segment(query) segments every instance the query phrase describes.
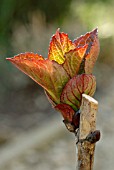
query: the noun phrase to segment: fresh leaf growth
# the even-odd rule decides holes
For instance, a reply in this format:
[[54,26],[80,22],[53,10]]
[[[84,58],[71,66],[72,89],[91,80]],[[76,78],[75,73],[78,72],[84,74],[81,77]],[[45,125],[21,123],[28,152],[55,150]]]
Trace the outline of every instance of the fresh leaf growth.
[[76,111],[80,108],[81,101],[82,97],[83,92],[84,93],[88,95],[93,96],[94,93],[96,88],[96,83],[95,78],[94,76],[89,74],[90,75],[86,74],[83,74],[75,76],[73,78],[69,80],[67,84],[65,86],[62,92],[61,97],[61,102],[64,103],[68,104],[69,105]]
[[93,96],[96,88],[96,82],[95,78],[92,74],[93,67],[97,59],[99,53],[99,49],[98,30],[96,29],[78,38],[73,41],[70,40],[67,34],[60,32],[58,28],[56,32],[52,37],[50,42],[48,56],[45,60],[41,55],[30,52],[22,53],[17,55],[12,58],[6,58],[11,62],[19,69],[31,78],[37,83],[43,87],[49,100],[54,108],[60,111],[65,121],[70,123],[74,128],[78,126],[77,121],[75,114],[80,108],[82,96],[83,93]]

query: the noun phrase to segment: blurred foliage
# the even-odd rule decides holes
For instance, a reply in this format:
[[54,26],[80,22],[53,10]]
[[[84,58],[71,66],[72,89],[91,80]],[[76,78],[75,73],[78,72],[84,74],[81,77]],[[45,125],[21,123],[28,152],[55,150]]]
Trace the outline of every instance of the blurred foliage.
[[0,42],[5,43],[6,46],[9,40],[10,42],[10,39],[8,39],[12,33],[14,23],[19,21],[24,24],[27,24],[29,21],[29,15],[33,12],[37,10],[41,11],[42,13],[43,14],[44,14],[46,22],[50,22],[54,21],[58,22],[62,22],[63,17],[67,14],[68,10],[69,10],[70,4],[72,0],[64,0],[60,1],[56,0],[35,0],[23,0],[16,2],[18,1],[12,0],[1,0],[0,7]]

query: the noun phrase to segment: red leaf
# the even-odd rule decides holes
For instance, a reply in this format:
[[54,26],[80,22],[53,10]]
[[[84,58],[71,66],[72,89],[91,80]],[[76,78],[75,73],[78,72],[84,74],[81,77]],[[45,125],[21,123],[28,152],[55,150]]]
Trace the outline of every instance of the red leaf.
[[83,93],[87,94],[91,96],[93,96],[94,93],[96,88],[96,81],[94,76],[93,75],[81,74],[82,75],[78,75],[69,80],[69,81],[65,86],[62,92],[61,97],[61,102],[70,105],[73,109],[77,111],[80,108],[82,96]]
[[55,109],[61,112],[62,116],[63,116],[64,120],[66,120],[70,122],[72,122],[73,116],[75,113],[75,112],[69,105],[65,104],[59,104],[55,106]]
[[64,55],[66,52],[70,51],[70,50],[75,48],[75,46],[72,42],[68,37],[68,35],[64,33],[60,33],[59,30],[60,29],[58,29],[55,34],[54,36],[53,34],[53,36],[50,43],[48,57],[50,60],[53,60],[59,63],[60,64],[64,63],[65,58]]
[[33,79],[36,82],[42,86],[49,94],[53,99],[54,102],[56,103],[60,103],[60,96],[63,88],[68,81],[69,79],[69,77],[63,67],[54,61],[50,61],[49,59],[44,60],[43,57],[38,55],[39,54],[29,53],[22,53],[24,54],[20,54],[12,58],[8,58],[8,60],[12,62],[15,65],[23,72]]
[[97,59],[99,52],[100,49],[98,37],[98,30],[96,29],[92,31],[87,33],[84,35],[80,37],[75,40],[74,41],[74,45],[75,43],[76,47],[81,47],[85,45],[86,44],[88,44],[88,47],[86,51],[85,57],[84,57],[85,59],[82,64],[82,66],[80,72],[85,72],[87,74],[91,74],[95,63]]
[[65,54],[65,62],[63,64],[64,69],[65,69],[70,76],[71,78],[78,74],[80,66],[80,65],[82,62],[86,51],[88,46],[86,44],[85,46],[73,49],[74,50],[71,50]]

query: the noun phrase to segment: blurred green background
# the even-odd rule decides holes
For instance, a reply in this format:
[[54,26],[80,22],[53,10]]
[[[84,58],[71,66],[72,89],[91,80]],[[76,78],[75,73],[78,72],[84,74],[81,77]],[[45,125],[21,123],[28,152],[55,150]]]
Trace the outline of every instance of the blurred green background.
[[[0,0],[0,71],[0,139],[1,145],[5,142],[10,138],[20,132],[20,133],[40,124],[43,121],[57,114],[56,112],[52,111],[51,106],[47,100],[41,87],[35,83],[25,75],[15,68],[12,64],[5,60],[6,57],[12,57],[17,54],[24,52],[29,51],[41,54],[45,57],[47,57],[48,49],[50,38],[55,32],[58,27],[64,32],[68,33],[72,40],[81,35],[97,27],[98,27],[99,33],[100,44],[101,48],[99,57],[95,67],[94,72],[97,78],[97,91],[95,96],[97,99],[102,101],[100,107],[104,109],[106,113],[104,123],[101,127],[105,129],[109,123],[108,121],[110,113],[107,117],[107,112],[113,112],[113,106],[114,96],[113,83],[114,55],[113,57],[114,49],[114,0],[97,0],[93,1],[89,0],[43,0],[22,0],[18,1],[14,0]],[[103,119],[103,112],[100,118]],[[105,104],[103,99],[106,99]]]

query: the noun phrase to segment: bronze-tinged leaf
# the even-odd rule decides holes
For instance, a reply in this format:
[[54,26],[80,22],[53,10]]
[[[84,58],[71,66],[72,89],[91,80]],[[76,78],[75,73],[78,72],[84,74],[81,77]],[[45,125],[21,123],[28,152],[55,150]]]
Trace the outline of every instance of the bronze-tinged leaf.
[[70,50],[75,48],[75,46],[72,42],[68,37],[68,35],[64,33],[60,33],[59,30],[60,29],[58,29],[55,34],[54,36],[53,34],[53,36],[50,43],[48,57],[50,60],[53,60],[59,63],[60,64],[64,63],[65,59],[64,54]]
[[65,54],[65,62],[63,64],[64,69],[65,69],[71,78],[78,74],[80,67],[80,66],[82,62],[86,51],[88,47],[88,45],[85,45],[85,46],[73,49],[74,50],[71,50]]
[[94,93],[96,89],[96,81],[94,76],[90,74],[91,75],[85,74],[80,74],[82,75],[78,75],[69,80],[69,81],[65,86],[62,92],[61,97],[61,102],[64,103],[68,104],[69,105],[76,111],[80,108],[82,98],[82,94],[84,93],[89,95],[92,96],[93,96]]
[[49,59],[44,60],[43,57],[38,55],[39,54],[29,53],[22,53],[24,54],[20,54],[12,58],[8,58],[7,60],[11,61],[14,65],[18,67],[19,69],[30,77],[36,82],[44,88],[49,94],[53,99],[55,103],[59,104],[60,102],[60,96],[63,88],[68,81],[69,80],[69,76],[68,75],[62,66],[63,65],[60,65],[54,61],[50,61]]
[[56,106],[56,102],[55,104],[54,100],[50,94],[45,90],[44,91],[49,102],[51,103],[52,107],[55,107]]
[[87,47],[86,53],[84,58],[86,59],[84,60],[83,61],[81,65],[80,72],[81,73],[85,72],[87,74],[91,74],[95,63],[97,59],[100,49],[100,47],[98,37],[98,29],[96,29],[92,31],[87,33],[84,35],[80,37],[75,40],[74,41],[75,46],[77,47],[81,47],[85,45],[86,44],[88,44],[88,49]]
[[60,111],[62,115],[64,119],[65,120],[66,120],[70,122],[72,122],[73,116],[75,113],[75,112],[69,105],[65,104],[59,104],[55,106],[55,109],[59,111],[59,113]]

